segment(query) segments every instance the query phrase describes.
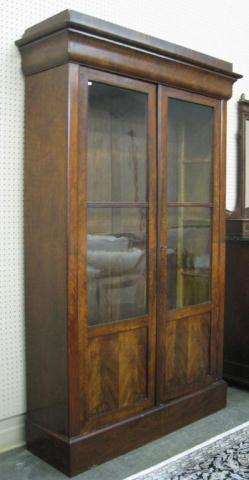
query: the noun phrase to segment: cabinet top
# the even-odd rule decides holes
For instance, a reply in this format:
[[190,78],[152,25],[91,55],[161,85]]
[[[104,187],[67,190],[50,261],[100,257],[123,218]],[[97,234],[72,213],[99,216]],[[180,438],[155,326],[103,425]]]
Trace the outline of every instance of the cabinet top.
[[190,63],[207,67],[214,70],[218,70],[231,73],[233,65],[229,62],[168,42],[109,22],[71,10],[65,10],[27,29],[22,38],[16,41],[16,45],[20,47],[27,44],[63,29],[74,29],[79,33],[97,36],[127,45],[145,50]]
[[70,10],[66,10],[27,29],[22,38],[16,41],[22,57],[22,68],[25,75],[29,75],[70,62],[139,79],[150,82],[163,84],[222,99],[230,98],[232,91],[232,84],[241,76],[233,72],[231,63],[135,31],[83,14]]

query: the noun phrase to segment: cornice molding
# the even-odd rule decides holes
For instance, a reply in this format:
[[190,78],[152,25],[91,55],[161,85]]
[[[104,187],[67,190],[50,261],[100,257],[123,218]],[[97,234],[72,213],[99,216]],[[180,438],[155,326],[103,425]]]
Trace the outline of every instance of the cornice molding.
[[28,75],[69,62],[73,62],[111,72],[129,75],[135,78],[144,79],[194,91],[219,98],[229,98],[231,94],[232,83],[242,77],[232,71],[232,64],[186,48],[92,17],[70,10],[66,10],[26,30],[22,38],[16,42],[22,56],[22,66],[24,74]]

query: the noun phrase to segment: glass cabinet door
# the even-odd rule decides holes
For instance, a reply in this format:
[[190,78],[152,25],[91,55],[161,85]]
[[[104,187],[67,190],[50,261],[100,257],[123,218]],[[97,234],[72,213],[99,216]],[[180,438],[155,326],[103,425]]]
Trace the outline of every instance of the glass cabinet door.
[[167,276],[167,308],[177,308],[204,303],[210,300],[210,269],[211,247],[211,216],[210,203],[212,199],[212,186],[211,182],[213,142],[213,108],[207,106],[172,98],[168,100],[168,137],[167,160],[167,186],[168,222],[167,243],[168,247]]
[[91,430],[136,413],[154,405],[155,397],[156,263],[156,89],[151,84],[81,67],[82,110],[80,120],[80,140],[83,145],[79,168],[82,180],[78,185],[81,202],[79,220],[81,233],[78,246],[80,262],[78,282],[81,289],[79,314],[80,318],[80,366],[82,383],[81,387],[84,397],[81,414],[83,431]]
[[159,401],[165,401],[195,390],[213,381],[214,361],[211,337],[215,331],[216,319],[218,252],[219,207],[218,168],[219,161],[217,148],[218,124],[218,105],[216,101],[205,97],[161,87],[159,92],[160,118],[159,170],[159,245],[160,249],[159,316],[159,340],[158,397]]
[[202,304],[210,300],[210,263],[211,241],[211,212],[210,208],[200,207],[176,207],[168,207],[168,227],[167,276],[168,280],[167,287],[167,308],[171,309]]
[[88,113],[87,184],[88,209],[87,266],[88,301],[88,321],[90,325],[108,323],[144,315],[147,313],[147,255],[148,215],[148,187],[147,183],[148,161],[147,129],[148,121],[148,94],[102,83],[91,81],[89,87]]

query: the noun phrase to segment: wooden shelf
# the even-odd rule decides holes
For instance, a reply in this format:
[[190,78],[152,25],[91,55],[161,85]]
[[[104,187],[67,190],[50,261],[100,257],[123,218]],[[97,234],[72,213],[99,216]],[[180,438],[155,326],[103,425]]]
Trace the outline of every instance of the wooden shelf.
[[209,272],[206,273],[196,272],[188,270],[182,270],[181,274],[184,276],[200,277],[209,278],[210,274]]

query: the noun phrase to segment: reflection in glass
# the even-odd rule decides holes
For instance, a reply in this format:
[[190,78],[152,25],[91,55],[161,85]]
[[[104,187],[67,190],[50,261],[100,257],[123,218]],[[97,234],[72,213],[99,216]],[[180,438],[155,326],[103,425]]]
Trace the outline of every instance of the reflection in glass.
[[88,149],[88,202],[141,202],[147,200],[147,101],[147,94],[108,85],[93,82],[89,89]]
[[211,170],[213,133],[213,109],[210,107],[170,98],[168,108],[168,202],[184,201],[189,202],[209,202],[211,191]]
[[211,233],[210,228],[210,209],[198,207],[177,207],[168,209],[168,231],[167,268],[168,278],[167,301],[169,309],[199,304],[209,301],[210,297],[210,237]]
[[89,324],[107,323],[138,316],[144,315],[147,310],[147,271],[146,246],[147,212],[146,208],[88,208],[88,244],[87,255],[88,297],[88,320]]
[[248,209],[245,214],[248,215],[249,213],[249,120],[245,120],[245,147],[244,145],[245,151],[245,209]]

